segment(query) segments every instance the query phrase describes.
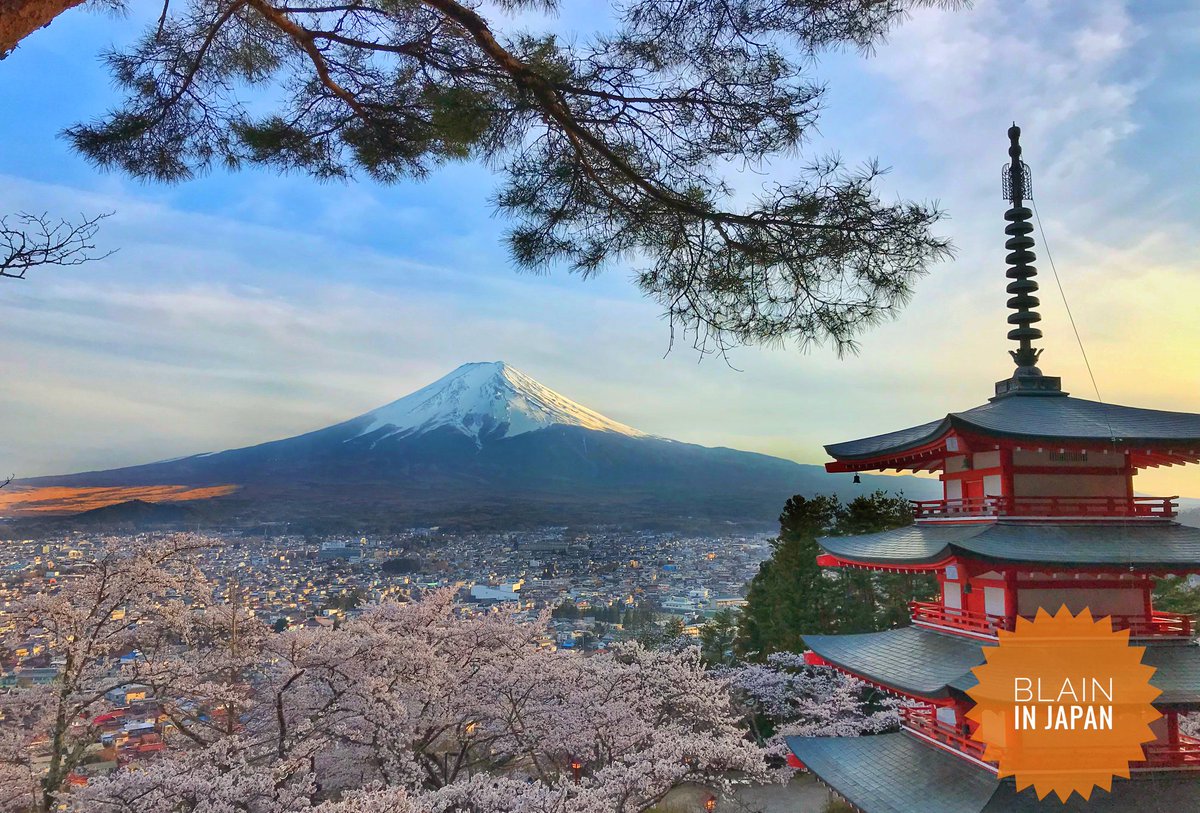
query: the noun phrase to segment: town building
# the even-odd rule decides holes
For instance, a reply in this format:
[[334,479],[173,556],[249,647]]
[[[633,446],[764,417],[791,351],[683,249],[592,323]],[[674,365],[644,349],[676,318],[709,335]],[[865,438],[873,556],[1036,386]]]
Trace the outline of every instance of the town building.
[[[983,405],[900,431],[827,446],[829,472],[900,471],[940,473],[944,498],[915,503],[915,524],[892,531],[821,539],[822,566],[935,575],[940,588],[937,601],[912,603],[912,625],[864,635],[805,635],[808,663],[830,666],[911,701],[899,732],[854,738],[789,737],[792,766],[806,768],[862,813],[1002,813],[1032,811],[1200,810],[1200,741],[1180,733],[1179,714],[1200,708],[1200,652],[1191,618],[1155,609],[1151,595],[1156,578],[1200,572],[1200,530],[1175,523],[1176,498],[1138,495],[1133,478],[1142,469],[1200,462],[1200,415],[1118,406],[1071,396],[1062,390],[1060,379],[1041,373],[1034,259],[1030,180],[1015,125],[1009,130],[1011,163],[1005,168],[1008,302],[1015,370]],[[997,644],[997,634],[1044,608],[1052,614],[1062,606],[1106,617],[1146,649],[1142,661],[1157,669],[1151,683],[1162,692],[1154,704],[1164,716],[1153,725],[1158,740],[1143,746],[1145,760],[1131,764],[1131,778],[1115,780],[1111,793],[1096,789],[1086,804],[1076,796],[1066,806],[1052,795],[1040,802],[1031,787],[1019,793],[1012,778],[1003,780],[972,733],[976,724],[964,715],[973,706],[967,692],[976,682],[971,669],[984,664],[984,648]]]

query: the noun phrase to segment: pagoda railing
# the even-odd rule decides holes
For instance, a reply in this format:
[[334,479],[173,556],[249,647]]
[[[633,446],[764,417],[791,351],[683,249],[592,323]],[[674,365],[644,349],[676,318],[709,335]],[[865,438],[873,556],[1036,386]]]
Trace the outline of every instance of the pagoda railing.
[[[909,605],[913,622],[993,636],[1000,630],[1012,630],[1015,625],[1015,618],[944,607],[941,603],[924,601],[911,601]],[[1190,615],[1155,610],[1149,615],[1110,615],[1114,630],[1130,630],[1132,638],[1180,638],[1189,639],[1195,635],[1194,623]]]
[[963,731],[960,727],[948,724],[938,719],[931,707],[919,706],[901,708],[901,722],[902,726],[959,752],[984,762],[985,744],[970,738],[969,734]]
[[1177,514],[1177,497],[1031,497],[989,496],[973,498],[913,501],[914,518],[918,520],[941,519],[961,519],[979,517],[1090,518],[1132,518],[1171,519]]
[[1180,734],[1177,742],[1155,742],[1142,744],[1145,760],[1131,762],[1129,767],[1136,770],[1153,769],[1200,769],[1200,739]]
[[[904,728],[938,743],[961,754],[983,762],[994,763],[984,758],[985,748],[984,744],[971,738],[968,732],[961,727],[949,724],[937,719],[934,709],[929,706],[914,706],[901,709],[901,723]],[[1180,734],[1175,742],[1161,741],[1143,744],[1144,760],[1129,762],[1129,768],[1135,770],[1200,769],[1200,739]]]
[[937,602],[921,601],[910,601],[909,606],[914,622],[934,625],[994,636],[999,629],[1011,630],[1013,623],[1007,617],[949,608]]

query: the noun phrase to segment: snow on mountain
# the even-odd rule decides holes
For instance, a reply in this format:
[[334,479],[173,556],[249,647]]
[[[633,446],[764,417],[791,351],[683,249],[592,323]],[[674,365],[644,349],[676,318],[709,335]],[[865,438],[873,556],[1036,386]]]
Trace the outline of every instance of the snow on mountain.
[[451,427],[479,441],[485,436],[511,437],[558,424],[616,433],[632,437],[647,437],[645,433],[610,419],[544,386],[532,378],[501,361],[465,364],[437,381],[402,398],[359,417],[371,421],[359,432],[359,436],[377,433],[372,439],[377,441],[387,437],[422,433],[440,427]]

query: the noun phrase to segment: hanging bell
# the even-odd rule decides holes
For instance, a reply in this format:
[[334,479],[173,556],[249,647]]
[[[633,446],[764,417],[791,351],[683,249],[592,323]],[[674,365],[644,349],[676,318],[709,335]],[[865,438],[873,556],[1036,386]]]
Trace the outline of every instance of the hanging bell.
[[852,482],[855,484],[861,484],[861,479],[859,474],[855,472]]

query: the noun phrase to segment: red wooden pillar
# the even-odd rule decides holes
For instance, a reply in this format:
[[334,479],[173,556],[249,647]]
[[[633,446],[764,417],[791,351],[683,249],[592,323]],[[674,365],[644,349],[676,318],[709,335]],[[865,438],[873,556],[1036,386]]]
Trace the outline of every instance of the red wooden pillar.
[[1009,630],[1015,630],[1016,626],[1018,597],[1017,594],[1017,571],[1013,569],[1004,570],[1005,588],[1005,597],[1006,623]]
[[1014,466],[1013,461],[1013,451],[1010,447],[1000,448],[999,453],[1001,473],[1001,485],[1002,497],[1007,498],[1007,504],[1011,504],[1012,500],[1015,496],[1013,470]]
[[1126,451],[1124,454],[1124,468],[1126,487],[1126,496],[1130,507],[1132,510],[1134,496],[1133,479],[1134,471],[1130,452]]

